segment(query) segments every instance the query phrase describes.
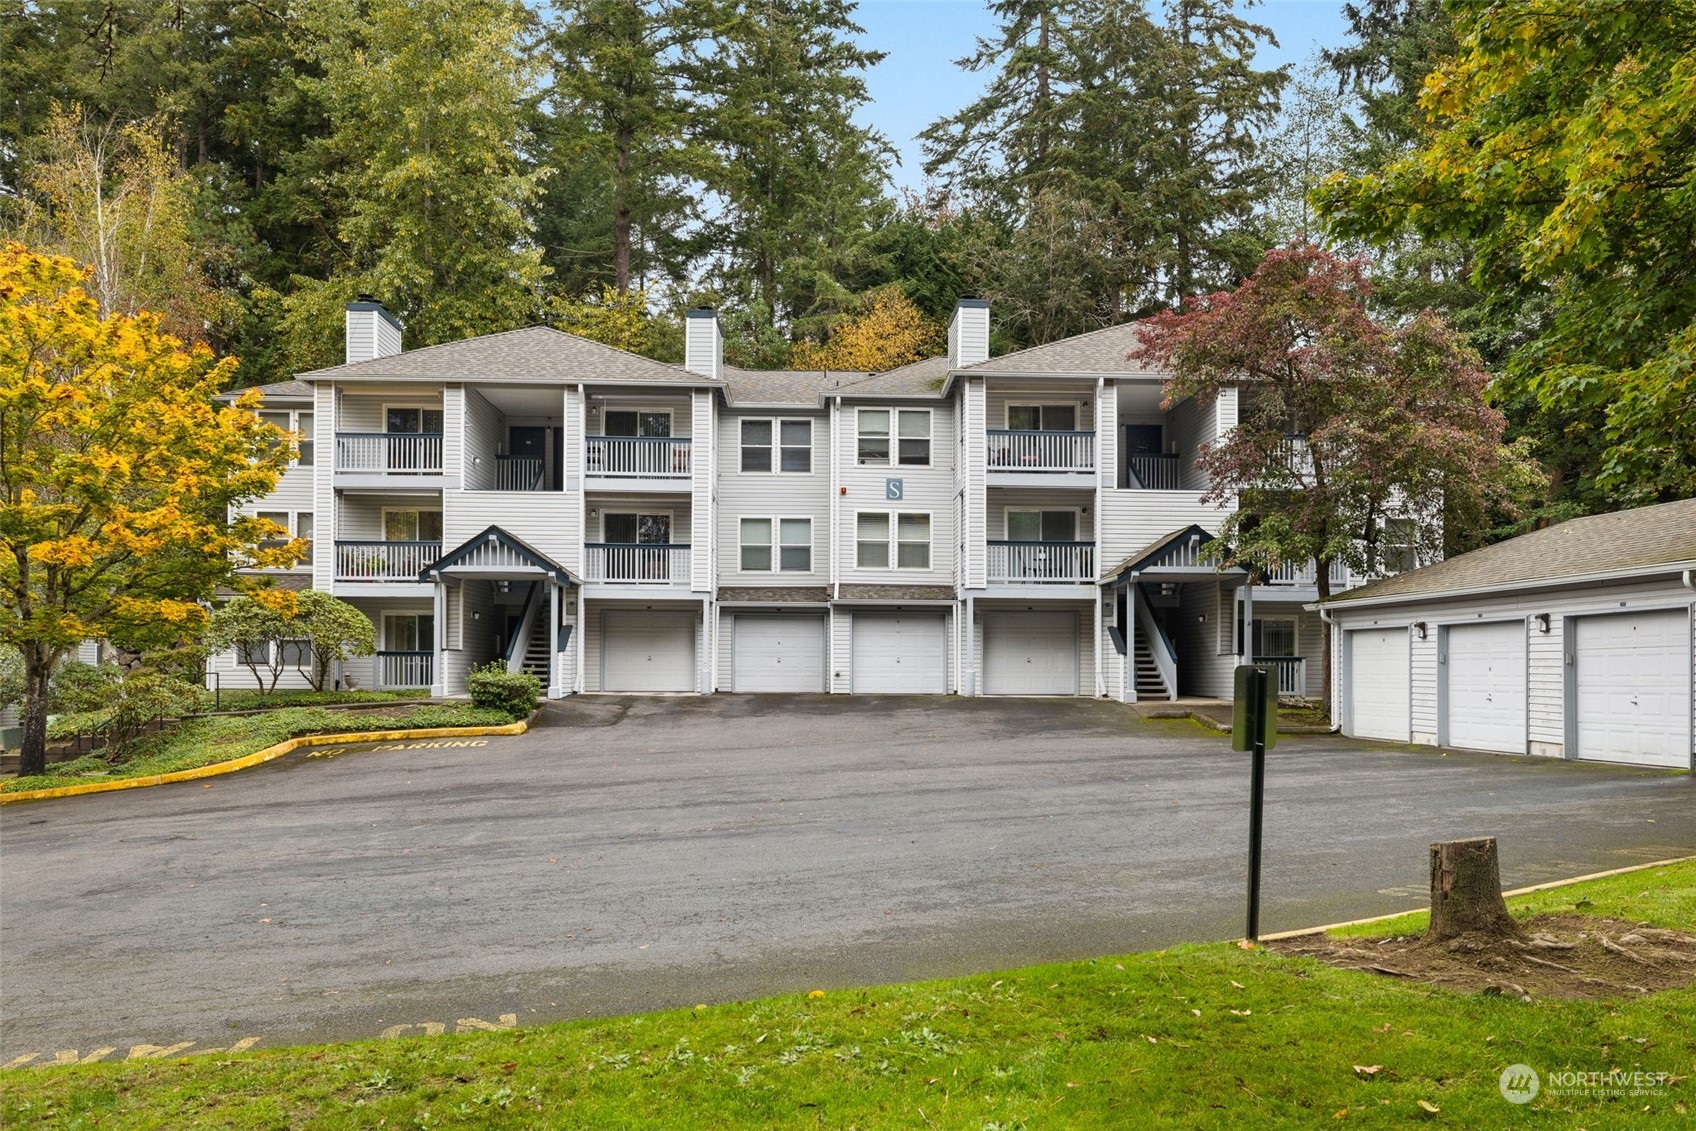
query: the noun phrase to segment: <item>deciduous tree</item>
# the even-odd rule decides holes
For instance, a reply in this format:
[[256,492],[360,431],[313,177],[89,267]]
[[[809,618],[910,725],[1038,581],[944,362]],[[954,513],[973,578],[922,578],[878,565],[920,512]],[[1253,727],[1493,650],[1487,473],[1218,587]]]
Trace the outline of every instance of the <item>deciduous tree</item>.
[[[1377,572],[1387,518],[1412,517],[1421,557],[1436,557],[1444,540],[1483,524],[1491,506],[1506,505],[1525,482],[1522,462],[1501,445],[1504,417],[1482,400],[1487,377],[1477,357],[1439,317],[1429,312],[1394,327],[1375,321],[1369,310],[1370,284],[1359,261],[1344,261],[1308,245],[1271,251],[1252,277],[1236,290],[1193,301],[1184,313],[1164,312],[1144,324],[1143,345],[1131,356],[1172,373],[1165,390],[1169,402],[1192,396],[1207,404],[1227,389],[1240,389],[1239,425],[1202,451],[1196,463],[1208,476],[1210,501],[1237,500],[1237,507],[1222,521],[1221,538],[1230,548],[1225,562],[1259,569],[1315,561],[1320,599],[1330,596],[1329,566],[1340,561],[1358,573]],[[1329,640],[1324,673],[1329,703]]]
[[372,655],[376,650],[376,630],[371,618],[354,606],[322,591],[308,590],[298,594],[294,612],[287,622],[287,630],[291,638],[305,642],[309,646],[310,664],[304,672],[315,691],[327,690],[335,666],[353,658]]
[[802,341],[791,351],[790,364],[799,369],[831,369],[857,371],[884,371],[934,356],[943,349],[945,331],[941,325],[928,321],[894,283],[863,295],[858,310],[835,325],[823,345]]
[[295,450],[284,433],[258,420],[256,393],[225,406],[212,400],[234,373],[234,360],[217,361],[205,347],[188,348],[160,330],[157,315],[102,314],[83,286],[86,276],[69,259],[40,256],[13,242],[0,250],[0,642],[17,646],[24,657],[26,688],[21,774],[38,773],[44,768],[47,701],[52,670],[79,642],[92,637],[116,638],[131,647],[172,642],[205,620],[202,605],[220,584],[235,584],[238,565],[287,566],[306,550],[299,540],[261,545],[285,532],[258,517],[230,517],[241,503],[268,495]]

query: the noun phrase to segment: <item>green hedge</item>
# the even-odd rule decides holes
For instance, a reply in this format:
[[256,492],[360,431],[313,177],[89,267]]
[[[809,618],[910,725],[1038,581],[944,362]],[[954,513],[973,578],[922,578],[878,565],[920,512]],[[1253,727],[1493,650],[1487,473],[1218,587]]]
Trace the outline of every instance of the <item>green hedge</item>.
[[509,673],[501,661],[495,661],[472,671],[468,681],[469,693],[475,707],[504,711],[514,720],[526,718],[534,710],[542,692],[541,680],[526,673]]

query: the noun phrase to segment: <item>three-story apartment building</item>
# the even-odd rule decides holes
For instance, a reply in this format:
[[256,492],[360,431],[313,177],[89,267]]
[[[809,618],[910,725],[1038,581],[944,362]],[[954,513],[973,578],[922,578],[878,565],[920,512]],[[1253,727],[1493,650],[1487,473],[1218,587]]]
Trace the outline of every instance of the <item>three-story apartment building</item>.
[[[689,312],[683,365],[664,364],[549,329],[529,328],[406,352],[400,324],[375,301],[347,307],[346,363],[265,388],[264,413],[303,435],[300,458],[258,510],[315,544],[309,561],[276,576],[279,584],[328,590],[366,612],[378,629],[377,656],[345,665],[343,681],[361,687],[427,687],[436,695],[464,694],[469,670],[492,660],[539,675],[552,698],[580,692],[798,692],[1104,696],[1121,699],[1229,694],[1230,670],[1246,656],[1277,663],[1287,694],[1318,694],[1319,621],[1300,607],[1315,597],[1311,571],[1287,570],[1249,590],[1241,570],[1218,568],[1206,550],[1230,503],[1207,503],[1197,451],[1235,426],[1242,388],[1209,403],[1164,404],[1163,376],[1128,362],[1138,328],[1122,325],[992,359],[987,303],[967,298],[956,307],[945,355],[884,373],[743,370],[725,365],[716,315]],[[240,682],[246,669],[230,654],[211,661],[224,685]]]

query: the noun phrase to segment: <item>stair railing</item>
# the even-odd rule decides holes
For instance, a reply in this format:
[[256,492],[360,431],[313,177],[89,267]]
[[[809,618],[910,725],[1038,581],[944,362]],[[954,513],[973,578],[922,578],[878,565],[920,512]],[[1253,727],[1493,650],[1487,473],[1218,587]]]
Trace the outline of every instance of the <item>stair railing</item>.
[[541,604],[542,584],[533,582],[530,586],[519,625],[508,645],[505,660],[507,673],[516,673],[522,670],[526,650],[535,626]]
[[1177,694],[1176,654],[1170,639],[1154,617],[1145,597],[1138,585],[1134,601],[1139,637],[1149,642],[1149,652],[1165,686],[1169,700],[1176,700]]

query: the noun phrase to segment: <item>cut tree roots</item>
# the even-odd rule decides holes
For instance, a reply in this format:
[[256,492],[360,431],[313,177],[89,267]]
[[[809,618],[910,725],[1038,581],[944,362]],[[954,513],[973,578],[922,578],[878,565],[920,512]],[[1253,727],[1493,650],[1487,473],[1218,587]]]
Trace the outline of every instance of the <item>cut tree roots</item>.
[[1670,988],[1696,985],[1696,935],[1613,919],[1571,914],[1539,916],[1519,923],[1522,932],[1493,937],[1479,931],[1440,941],[1415,935],[1382,939],[1336,938],[1322,933],[1268,942],[1268,948],[1284,954],[1313,958],[1328,964],[1468,992],[1507,994],[1524,998],[1618,999]]

